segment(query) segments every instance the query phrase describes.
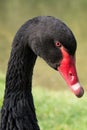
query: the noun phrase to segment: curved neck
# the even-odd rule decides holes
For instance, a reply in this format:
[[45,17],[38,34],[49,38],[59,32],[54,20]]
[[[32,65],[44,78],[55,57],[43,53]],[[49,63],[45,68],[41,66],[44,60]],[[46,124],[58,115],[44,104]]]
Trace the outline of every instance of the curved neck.
[[13,92],[14,90],[14,92],[18,90],[19,91],[25,91],[25,90],[29,92],[31,92],[32,80],[33,69],[36,59],[37,56],[33,53],[33,52],[28,46],[27,44],[27,46],[23,47],[25,46],[17,47],[13,47],[11,54],[10,60],[9,60],[7,73],[6,80],[6,87],[8,91],[12,89]]
[[[19,45],[13,44],[13,46],[10,58],[8,65],[7,75],[6,78],[6,86],[4,99],[1,116],[1,123],[0,130],[6,130],[4,129],[10,130],[14,129],[21,130],[27,129],[34,130],[39,130],[39,128],[37,122],[33,100],[32,93],[31,94],[32,82],[32,78],[33,68],[37,57],[28,46],[29,45],[23,46],[21,45],[23,44],[17,44]],[[9,123],[9,125],[8,126],[8,121]],[[10,120],[10,123],[9,121]]]

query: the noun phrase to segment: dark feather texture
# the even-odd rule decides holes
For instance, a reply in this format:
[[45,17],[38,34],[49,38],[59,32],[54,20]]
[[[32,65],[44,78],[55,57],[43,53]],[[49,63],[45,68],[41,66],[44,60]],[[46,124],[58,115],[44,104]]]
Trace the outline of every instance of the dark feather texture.
[[62,56],[61,51],[57,48],[55,47],[55,43],[56,41],[60,41],[65,47],[70,54],[70,55],[74,55],[75,54],[76,46],[76,42],[74,37],[71,31],[70,30],[64,23],[57,19],[53,17],[47,16],[48,17],[45,16],[41,17],[37,17],[26,22],[18,31],[13,41],[11,54],[9,60],[7,72],[6,79],[5,93],[4,100],[1,112],[1,117],[0,130],[39,130],[39,129],[36,116],[35,111],[32,94],[32,81],[33,69],[37,56],[39,56],[43,58],[49,65],[55,69],[59,62],[62,58]]

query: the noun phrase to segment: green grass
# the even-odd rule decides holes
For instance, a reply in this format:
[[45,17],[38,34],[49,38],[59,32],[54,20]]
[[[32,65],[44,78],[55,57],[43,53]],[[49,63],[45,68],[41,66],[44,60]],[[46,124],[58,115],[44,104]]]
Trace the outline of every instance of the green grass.
[[37,114],[39,122],[41,129],[42,130],[86,130],[87,128],[87,115],[86,117],[87,109],[86,105],[87,97],[87,96],[82,97],[84,98],[79,99],[74,96],[71,92],[63,91],[56,92],[54,91],[50,91],[46,89],[38,88],[39,87],[35,88],[34,87],[33,93],[34,95],[34,99],[36,107]]
[[[81,98],[79,99],[74,96],[70,91],[55,91],[44,88],[38,87],[33,87],[33,91],[34,101],[36,109],[37,116],[41,130],[86,130],[87,128],[87,106],[86,108],[87,101],[87,97],[85,92],[85,95]],[[2,103],[3,97],[4,87],[4,76],[2,75],[0,75],[0,108]]]
[[4,91],[5,81],[5,77],[1,72],[0,74],[0,107],[1,107],[3,99]]

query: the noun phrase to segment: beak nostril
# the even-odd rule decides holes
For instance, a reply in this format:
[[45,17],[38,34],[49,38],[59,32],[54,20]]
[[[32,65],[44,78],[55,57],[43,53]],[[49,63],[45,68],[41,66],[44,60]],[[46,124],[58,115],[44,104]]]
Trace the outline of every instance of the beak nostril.
[[74,80],[74,76],[72,72],[69,72],[69,78],[72,82]]
[[70,72],[69,71],[69,76],[73,76],[74,75]]

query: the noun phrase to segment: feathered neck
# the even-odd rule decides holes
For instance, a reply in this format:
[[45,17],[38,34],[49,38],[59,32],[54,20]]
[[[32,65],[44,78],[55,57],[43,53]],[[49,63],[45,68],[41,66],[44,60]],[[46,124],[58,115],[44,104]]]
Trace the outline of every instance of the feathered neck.
[[26,129],[27,130],[39,130],[39,128],[37,122],[35,111],[32,94],[32,80],[33,68],[36,60],[36,56],[28,46],[29,45],[24,46],[21,44],[15,44],[13,42],[13,46],[10,58],[8,65],[7,75],[6,78],[6,87],[5,92],[4,101],[2,109],[1,122],[1,128],[0,130],[6,130],[4,129],[10,130],[15,129],[22,130]]

